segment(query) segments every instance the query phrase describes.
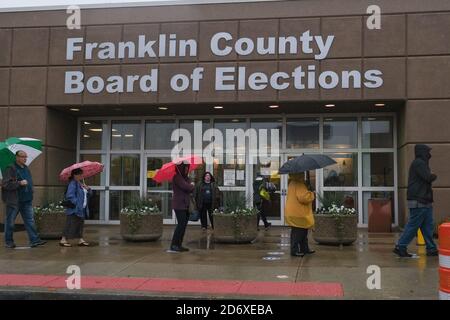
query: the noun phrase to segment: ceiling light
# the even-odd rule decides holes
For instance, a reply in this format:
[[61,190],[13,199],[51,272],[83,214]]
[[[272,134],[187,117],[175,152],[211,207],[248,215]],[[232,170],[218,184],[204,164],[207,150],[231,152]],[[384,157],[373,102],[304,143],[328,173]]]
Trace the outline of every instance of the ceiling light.
[[71,111],[78,112],[81,110],[78,108],[70,108],[69,110]]
[[378,103],[374,105],[377,107],[383,107],[386,105],[383,103]]
[[239,122],[239,120],[237,119],[233,119],[230,121],[235,122]]
[[223,109],[223,106],[214,106],[214,109]]
[[113,134],[112,137],[121,137],[121,134]]
[[166,107],[158,107],[159,110],[168,110],[168,108]]
[[273,109],[274,108],[279,108],[279,105],[271,105],[268,107]]
[[103,131],[102,128],[92,128],[88,130],[91,130],[89,131],[96,132],[102,132]]
[[86,125],[90,125],[92,123],[85,121],[84,124]]
[[335,104],[326,104],[325,107],[327,108],[331,108],[335,107]]
[[90,138],[90,136],[86,134],[84,134],[83,137],[86,138]]
[[132,134],[125,134],[124,136],[129,138],[130,137],[134,137],[134,135]]

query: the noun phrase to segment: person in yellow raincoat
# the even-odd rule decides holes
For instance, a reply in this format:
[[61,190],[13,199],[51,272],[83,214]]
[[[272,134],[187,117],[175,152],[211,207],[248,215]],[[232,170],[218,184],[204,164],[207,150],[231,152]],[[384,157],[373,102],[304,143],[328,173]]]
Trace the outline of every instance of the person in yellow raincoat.
[[307,236],[308,234],[308,230],[314,226],[314,220],[312,204],[315,199],[315,195],[314,192],[308,190],[303,173],[298,173],[294,174],[290,174],[289,176],[291,180],[288,186],[287,197],[285,209],[285,221],[291,228],[291,255],[303,257],[306,254],[311,254],[316,251],[309,249]]

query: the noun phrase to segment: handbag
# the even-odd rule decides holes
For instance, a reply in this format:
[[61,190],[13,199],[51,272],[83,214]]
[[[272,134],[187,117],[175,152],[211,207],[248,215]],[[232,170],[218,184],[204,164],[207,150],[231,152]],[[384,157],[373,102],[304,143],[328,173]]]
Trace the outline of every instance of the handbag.
[[197,222],[200,218],[200,214],[197,208],[196,202],[193,196],[191,194],[189,201],[189,210],[188,208],[189,216],[189,221]]
[[[62,207],[69,209],[74,209],[76,208],[76,204],[67,199],[67,193],[69,184],[68,186],[67,184],[66,189],[64,194],[64,198],[60,203]],[[78,196],[78,192],[76,188],[75,191],[75,195]]]

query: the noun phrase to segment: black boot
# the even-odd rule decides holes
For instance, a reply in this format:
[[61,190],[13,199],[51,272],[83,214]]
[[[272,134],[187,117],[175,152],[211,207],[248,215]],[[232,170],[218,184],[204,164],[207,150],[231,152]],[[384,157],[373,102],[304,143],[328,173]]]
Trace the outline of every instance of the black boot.
[[396,246],[393,251],[396,254],[400,257],[407,257],[409,258],[413,256],[412,254],[408,253],[406,248],[401,248],[397,246]]

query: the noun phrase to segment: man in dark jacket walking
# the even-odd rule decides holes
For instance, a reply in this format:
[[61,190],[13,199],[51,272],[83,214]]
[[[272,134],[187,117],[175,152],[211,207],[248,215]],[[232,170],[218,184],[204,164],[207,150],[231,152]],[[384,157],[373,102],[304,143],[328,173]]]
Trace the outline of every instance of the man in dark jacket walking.
[[410,214],[408,223],[393,252],[402,257],[411,257],[412,255],[407,252],[407,247],[417,234],[418,229],[420,229],[424,237],[426,244],[427,256],[438,256],[438,251],[436,245],[433,240],[433,230],[434,226],[433,219],[433,208],[432,210],[433,199],[432,182],[436,180],[437,176],[431,173],[429,165],[429,160],[431,157],[431,149],[428,145],[415,145],[415,159],[411,164],[409,171],[407,195],[408,205]]
[[15,248],[15,244],[13,238],[14,226],[17,215],[20,211],[30,242],[30,246],[34,247],[45,244],[47,242],[41,240],[37,233],[34,220],[34,214],[32,205],[33,195],[33,188],[32,177],[30,171],[26,165],[27,155],[25,151],[16,151],[16,162],[6,169],[2,183],[2,198],[6,204],[5,239],[5,246],[8,248]]

